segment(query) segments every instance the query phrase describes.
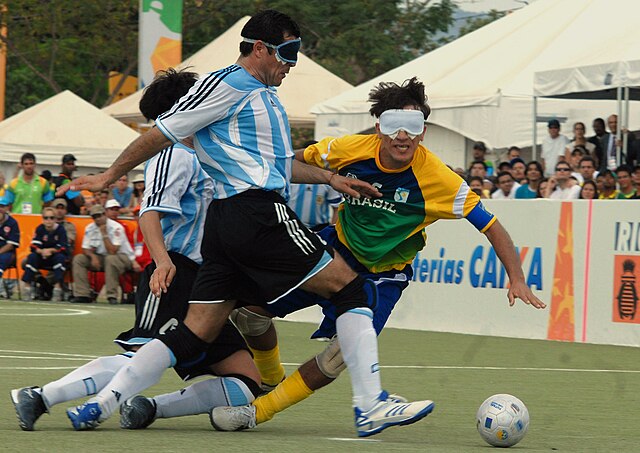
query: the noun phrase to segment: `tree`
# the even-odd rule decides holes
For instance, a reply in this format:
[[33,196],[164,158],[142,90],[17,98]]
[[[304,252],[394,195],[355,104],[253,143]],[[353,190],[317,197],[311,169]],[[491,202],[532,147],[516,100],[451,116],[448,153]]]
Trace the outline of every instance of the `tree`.
[[[240,18],[267,8],[277,9],[291,15],[301,26],[304,54],[352,84],[358,84],[400,65],[439,46],[441,42],[433,38],[438,32],[445,32],[453,22],[454,0],[307,0],[227,0],[223,2],[200,0],[184,0],[183,15],[183,56],[189,56],[224,32]],[[138,0],[20,0],[9,5],[9,11],[1,17],[8,27],[7,48],[7,116],[16,113],[67,88],[100,108],[111,96],[107,91],[107,82],[110,70],[134,75],[137,62],[138,18]],[[216,68],[216,62],[212,62],[212,70]]]
[[505,16],[506,12],[502,11],[498,11],[492,8],[488,13],[468,19],[465,24],[460,28],[459,37],[472,32],[492,22]]

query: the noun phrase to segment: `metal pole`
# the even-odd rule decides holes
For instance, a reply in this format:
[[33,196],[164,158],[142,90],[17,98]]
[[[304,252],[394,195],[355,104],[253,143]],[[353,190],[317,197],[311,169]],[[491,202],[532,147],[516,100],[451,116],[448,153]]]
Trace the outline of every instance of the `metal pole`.
[[533,133],[532,156],[532,160],[537,160],[537,96],[533,96]]
[[621,163],[621,149],[618,145],[621,135],[622,110],[622,87],[618,86],[616,90],[617,96],[618,109],[618,113],[617,117],[618,119],[617,123],[616,140],[615,144],[616,146],[616,169]]
[[[630,106],[629,99],[630,95],[629,91],[629,87],[625,86],[624,89],[624,122],[621,123],[624,128],[628,130],[629,125],[629,110]],[[622,149],[625,156],[628,156],[628,131],[623,135],[623,145]]]

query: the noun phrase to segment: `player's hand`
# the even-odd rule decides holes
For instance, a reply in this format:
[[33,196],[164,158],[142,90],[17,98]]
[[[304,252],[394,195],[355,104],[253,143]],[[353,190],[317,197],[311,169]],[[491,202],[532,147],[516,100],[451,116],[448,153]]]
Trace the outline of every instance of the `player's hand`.
[[99,174],[83,176],[75,179],[68,183],[61,185],[56,191],[56,196],[61,197],[69,190],[75,191],[79,192],[83,190],[87,190],[95,192],[105,189],[109,186],[109,182],[104,173]]
[[151,276],[149,285],[151,291],[156,297],[160,297],[162,293],[166,293],[176,273],[176,266],[169,260],[167,261],[158,263],[156,268]]
[[377,198],[382,196],[382,195],[377,188],[366,182],[358,179],[345,177],[338,174],[335,174],[330,177],[329,182],[330,186],[337,191],[358,199],[362,196],[369,198]]
[[507,295],[509,301],[509,305],[512,306],[515,304],[516,298],[520,299],[526,304],[531,305],[535,308],[540,309],[546,308],[546,304],[543,303],[540,299],[535,296],[531,290],[524,281],[520,282],[512,282]]

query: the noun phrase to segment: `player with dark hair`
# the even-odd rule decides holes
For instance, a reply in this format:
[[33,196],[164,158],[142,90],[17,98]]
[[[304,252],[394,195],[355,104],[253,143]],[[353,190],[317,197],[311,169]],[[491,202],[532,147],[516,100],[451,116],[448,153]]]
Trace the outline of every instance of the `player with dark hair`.
[[[348,196],[340,206],[336,225],[325,228],[320,234],[347,262],[362,277],[375,282],[378,292],[378,303],[374,310],[374,327],[379,334],[404,290],[413,278],[411,263],[426,243],[425,227],[440,219],[466,219],[488,238],[505,267],[510,280],[507,296],[511,306],[517,297],[536,308],[546,307],[526,285],[520,261],[510,237],[494,215],[486,211],[477,194],[470,190],[465,181],[420,144],[426,131],[425,123],[429,110],[423,84],[413,77],[403,84],[381,83],[370,94],[371,112],[377,119],[376,134],[326,138],[296,154],[297,159],[369,182],[380,190],[382,197],[377,199],[358,199]],[[211,418],[214,428],[227,431],[250,428],[269,420],[277,413],[306,398],[316,390],[332,382],[344,369],[341,351],[342,336],[338,331],[339,344],[334,338],[326,349],[283,380],[273,391],[244,407],[219,407],[212,410]],[[237,310],[231,317],[253,349],[269,351],[277,345],[275,329],[270,320],[273,316],[283,317],[292,312],[316,304],[322,305],[325,318],[312,338],[324,337],[331,338],[335,335],[336,310],[320,296],[299,290],[267,307],[248,307]],[[358,435],[367,436],[378,432],[384,428],[372,420],[364,420]],[[279,364],[266,362],[258,365],[264,382],[263,368],[274,371]]]
[[158,117],[155,127],[130,144],[109,169],[99,175],[81,177],[69,185],[70,189],[100,189],[168,146],[195,134],[194,149],[204,169],[215,181],[214,199],[209,207],[202,244],[203,263],[191,293],[189,309],[184,321],[141,348],[131,360],[98,395],[76,410],[80,428],[93,428],[112,414],[123,400],[156,383],[168,367],[186,363],[196,363],[217,337],[232,310],[240,303],[266,307],[299,287],[318,294],[335,306],[344,359],[351,375],[357,426],[372,420],[384,427],[411,423],[425,417],[433,407],[431,400],[400,405],[388,399],[381,387],[376,334],[372,322],[372,309],[377,296],[375,285],[359,276],[317,236],[301,224],[293,211],[286,206],[290,182],[325,183],[357,200],[361,193],[371,196],[380,195],[370,184],[307,165],[294,159],[288,119],[275,90],[295,65],[300,44],[299,28],[291,18],[276,11],[268,10],[254,15],[242,29],[243,51],[236,64],[204,76],[168,111]]
[[[189,294],[202,260],[200,247],[207,207],[213,196],[213,182],[202,169],[191,148],[177,142],[148,161],[145,167],[145,189],[139,222],[153,261],[145,268],[136,293],[136,320],[133,328],[119,335],[115,342],[128,351],[122,354],[97,358],[63,377],[42,387],[30,387],[12,390],[11,394],[21,429],[30,431],[39,417],[56,404],[95,394],[109,385],[116,372],[127,365],[138,348],[175,327],[185,316],[188,308]],[[211,374],[222,377],[199,382],[178,393],[159,401],[165,409],[156,411],[156,417],[171,417],[209,412],[213,407],[220,405],[249,403],[261,392],[259,376],[245,342],[232,324],[227,321],[218,337],[203,354],[203,359],[196,364],[176,366],[175,370],[184,380],[205,374]],[[146,89],[140,103],[140,110],[147,119],[155,119],[157,114],[167,110],[195,84],[198,74],[187,72],[177,72],[172,69],[160,73]],[[69,409],[67,413],[75,429],[84,428],[78,409]],[[135,416],[124,413],[120,425],[126,428]]]

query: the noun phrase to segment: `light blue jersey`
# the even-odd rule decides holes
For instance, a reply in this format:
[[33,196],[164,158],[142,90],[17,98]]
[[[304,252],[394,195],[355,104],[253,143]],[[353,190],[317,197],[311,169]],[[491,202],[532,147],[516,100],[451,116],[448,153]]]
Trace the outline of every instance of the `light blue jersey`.
[[312,228],[318,225],[331,223],[331,207],[337,208],[342,199],[341,194],[328,185],[314,184],[291,184],[291,195],[288,204],[290,208],[294,210],[296,214],[299,218],[307,227]]
[[214,179],[215,189],[214,197],[218,199],[227,198],[250,189],[260,189],[277,192],[287,200],[289,196],[289,184],[294,153],[291,142],[289,122],[284,108],[279,100],[274,87],[264,85],[239,65],[232,65],[226,68],[209,74],[198,81],[169,111],[158,117],[156,124],[166,137],[175,142],[195,134],[194,147],[202,167]]
[[200,250],[207,210],[213,196],[213,183],[210,177],[204,172],[192,150],[179,143],[171,146],[149,160],[145,166],[145,190],[141,207],[140,216],[149,211],[157,211],[162,213],[161,223],[166,250],[180,253],[201,265],[202,261]]

